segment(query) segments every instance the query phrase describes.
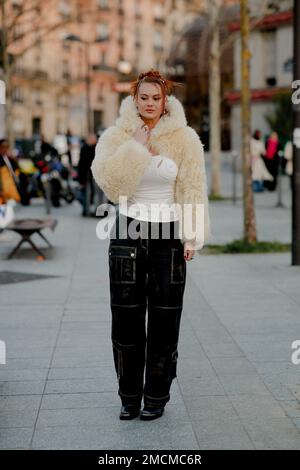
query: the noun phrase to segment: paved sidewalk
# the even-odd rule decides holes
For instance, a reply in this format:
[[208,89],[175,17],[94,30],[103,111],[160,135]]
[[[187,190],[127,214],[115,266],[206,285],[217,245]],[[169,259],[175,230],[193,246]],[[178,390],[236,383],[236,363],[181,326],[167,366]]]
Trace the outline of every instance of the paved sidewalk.
[[[258,238],[261,241],[272,241],[274,240],[286,243],[291,243],[291,194],[289,177],[283,175],[282,180],[282,202],[284,207],[277,207],[278,199],[278,192],[265,191],[262,193],[254,193],[254,197],[256,212],[256,219]],[[210,242],[221,244],[230,242],[234,239],[241,238],[243,233],[243,211],[242,188],[242,176],[238,172],[236,177],[237,193],[237,200],[235,204],[230,200],[210,204],[210,208],[212,219],[212,225],[213,237]],[[222,169],[221,192],[222,196],[231,198],[233,193],[233,189],[232,185],[233,177],[230,164],[223,164]],[[208,186],[210,186],[210,176],[208,176]]]
[[[172,384],[171,399],[162,418],[152,422],[144,422],[138,419],[128,422],[119,420],[120,403],[110,341],[110,321],[107,253],[108,241],[99,241],[95,234],[97,219],[82,219],[78,205],[74,204],[52,211],[59,221],[56,231],[47,233],[54,249],[45,248],[48,258],[44,263],[37,261],[32,251],[24,247],[15,259],[8,261],[4,259],[18,237],[13,234],[0,238],[1,271],[7,270],[53,277],[0,286],[0,338],[7,343],[7,365],[0,365],[0,448],[55,449],[300,449],[300,365],[293,365],[291,343],[300,337],[300,267],[290,267],[290,253],[259,255],[216,255],[198,256],[189,264],[180,336],[177,379]],[[290,240],[290,209],[271,209],[276,202],[275,194],[256,194],[260,239]],[[228,241],[241,236],[241,200],[234,207],[229,201],[211,204],[214,238],[212,242]],[[44,210],[39,200],[33,206],[21,209],[17,215],[43,215]],[[284,197],[289,202],[289,192],[286,186]],[[37,239],[40,247],[45,246],[43,240]]]

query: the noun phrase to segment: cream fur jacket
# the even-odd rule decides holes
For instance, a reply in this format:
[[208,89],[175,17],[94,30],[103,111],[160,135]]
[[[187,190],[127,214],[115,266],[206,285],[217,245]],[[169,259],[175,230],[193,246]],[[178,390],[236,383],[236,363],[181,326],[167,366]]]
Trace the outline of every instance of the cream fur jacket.
[[[182,242],[191,242],[196,250],[201,249],[204,244],[210,236],[210,224],[204,154],[202,144],[197,134],[187,123],[183,107],[177,98],[171,94],[166,107],[168,113],[163,116],[151,131],[148,143],[157,152],[173,159],[179,168],[175,184],[175,201],[181,209],[184,205],[189,205],[191,210],[189,217],[182,209],[179,217],[180,237]],[[122,102],[120,108],[120,114],[114,126],[107,128],[100,137],[96,146],[95,155],[91,168],[93,176],[97,184],[104,192],[110,201],[118,204],[120,195],[129,197],[134,194],[138,187],[145,170],[150,163],[152,156],[148,149],[132,137],[133,132],[144,123],[138,113],[132,96],[127,96]],[[196,204],[202,206],[202,217],[196,217]],[[193,230],[193,234],[189,235],[189,229]]]

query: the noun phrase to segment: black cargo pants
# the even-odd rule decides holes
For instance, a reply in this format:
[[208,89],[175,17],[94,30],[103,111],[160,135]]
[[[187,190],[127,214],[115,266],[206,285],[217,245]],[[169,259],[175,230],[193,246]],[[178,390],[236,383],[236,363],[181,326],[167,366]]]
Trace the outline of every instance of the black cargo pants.
[[[110,236],[109,255],[110,299],[112,317],[111,335],[115,368],[117,374],[119,387],[118,393],[123,404],[140,404],[143,396],[145,406],[164,406],[170,399],[170,389],[172,381],[176,376],[179,332],[186,277],[186,264],[182,242],[178,237],[178,222],[151,223],[135,220],[119,214],[115,223],[117,227],[114,237]],[[121,239],[119,225],[121,218],[125,224],[126,237],[128,233],[128,224],[133,221],[137,224],[140,234],[136,240],[129,235],[127,239]],[[170,234],[168,239],[163,239],[165,233],[166,224],[169,225]],[[159,238],[152,239],[150,234],[159,232]],[[146,328],[146,311],[148,311],[148,320]]]

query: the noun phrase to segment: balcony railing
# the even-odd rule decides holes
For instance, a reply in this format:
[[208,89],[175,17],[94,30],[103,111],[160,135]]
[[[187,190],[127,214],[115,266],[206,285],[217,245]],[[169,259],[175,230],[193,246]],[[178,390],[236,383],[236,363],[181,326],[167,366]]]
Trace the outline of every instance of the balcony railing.
[[156,23],[165,24],[166,21],[164,17],[159,16],[155,16],[154,19],[154,20]]
[[48,72],[38,69],[32,69],[20,67],[15,67],[13,73],[21,77],[28,79],[32,79],[47,80],[49,79]]
[[106,64],[101,64],[101,63],[99,64],[93,64],[92,66],[92,70],[102,72],[117,72],[117,69],[114,67],[110,66]]
[[100,43],[98,42],[105,42],[109,40],[109,35],[99,35],[98,37],[97,35],[96,42]]

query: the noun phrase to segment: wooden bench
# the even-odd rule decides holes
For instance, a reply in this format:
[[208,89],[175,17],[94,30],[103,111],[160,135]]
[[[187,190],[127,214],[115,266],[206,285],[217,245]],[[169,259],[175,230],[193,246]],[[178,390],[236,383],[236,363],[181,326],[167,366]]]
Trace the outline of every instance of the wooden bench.
[[35,232],[46,242],[49,247],[53,247],[47,239],[41,232],[44,228],[50,228],[53,232],[57,224],[57,220],[52,217],[47,217],[45,218],[36,218],[16,219],[9,224],[4,228],[7,230],[11,230],[19,234],[22,238],[12,251],[11,251],[7,257],[7,259],[11,259],[16,253],[24,242],[27,241],[38,254],[40,259],[46,259],[45,256],[30,238]]

